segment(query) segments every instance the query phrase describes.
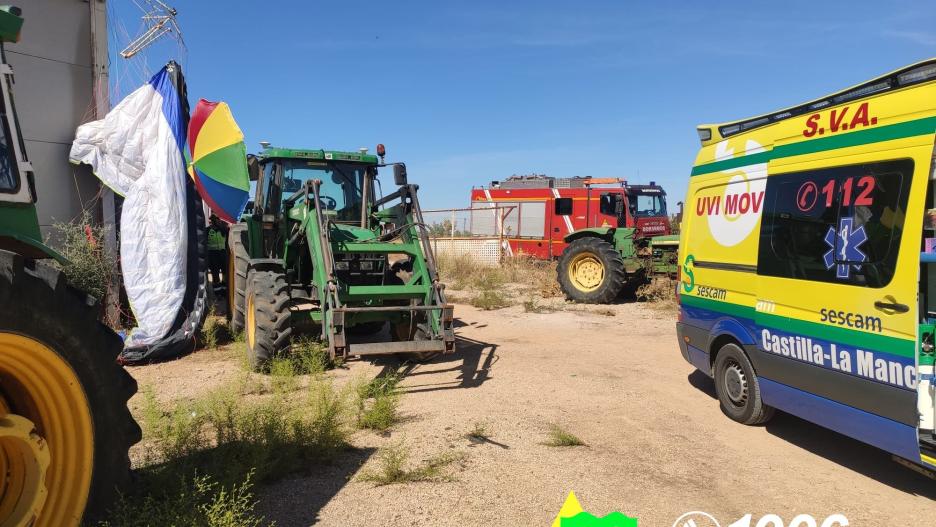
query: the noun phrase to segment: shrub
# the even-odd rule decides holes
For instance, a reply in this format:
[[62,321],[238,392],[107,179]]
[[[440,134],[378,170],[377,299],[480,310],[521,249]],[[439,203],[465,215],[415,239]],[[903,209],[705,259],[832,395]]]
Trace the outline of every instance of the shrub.
[[55,261],[54,265],[64,273],[70,285],[98,299],[103,301],[110,285],[114,282],[117,266],[116,256],[112,256],[105,250],[104,241],[109,231],[105,227],[96,225],[89,211],[83,211],[79,219],[66,223],[53,223],[53,237],[57,250],[69,261],[63,265]]
[[228,488],[221,486],[209,477],[196,475],[191,478],[181,478],[173,489],[159,489],[155,494],[133,498],[123,495],[115,505],[108,520],[100,523],[99,527],[146,527],[169,526],[218,527],[258,527],[269,524],[254,512],[256,503],[251,492],[253,474],[249,473],[243,481]]
[[386,431],[399,420],[398,409],[400,397],[396,387],[402,378],[394,372],[378,377],[368,382],[360,382],[357,388],[358,408],[357,424],[361,429],[370,429],[378,431]]
[[483,310],[494,310],[509,307],[510,303],[508,298],[496,290],[492,289],[480,291],[480,293],[471,298],[470,303],[473,306]]
[[234,483],[245,473],[255,469],[258,482],[276,478],[301,470],[312,462],[331,459],[345,446],[350,435],[348,393],[335,390],[331,383],[316,378],[310,384],[306,392],[289,396],[281,391],[268,396],[244,398],[242,386],[226,386],[195,400],[175,402],[166,409],[159,408],[150,390],[145,391],[143,418],[144,438],[147,448],[146,471],[157,479],[172,481],[182,475],[198,473],[208,475],[224,484]]

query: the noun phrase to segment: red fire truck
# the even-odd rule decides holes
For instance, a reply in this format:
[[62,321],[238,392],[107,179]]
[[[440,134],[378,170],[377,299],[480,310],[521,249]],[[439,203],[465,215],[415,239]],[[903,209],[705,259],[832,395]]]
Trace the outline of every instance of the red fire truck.
[[[671,230],[666,208],[665,190],[653,182],[648,185],[630,185],[622,178],[558,178],[541,175],[528,176],[513,176],[503,181],[492,181],[489,187],[473,188],[471,192],[471,232],[475,235],[503,235],[507,239],[510,251],[516,254],[522,253],[545,259],[557,258],[568,244],[563,239],[572,232],[591,227],[624,227],[637,228],[636,237],[656,236],[670,234]],[[601,200],[618,203],[616,214],[602,214]],[[613,205],[602,210],[616,210]]]

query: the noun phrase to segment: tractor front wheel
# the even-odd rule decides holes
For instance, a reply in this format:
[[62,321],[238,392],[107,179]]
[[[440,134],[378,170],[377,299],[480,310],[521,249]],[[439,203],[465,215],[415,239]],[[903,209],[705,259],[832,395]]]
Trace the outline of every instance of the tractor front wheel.
[[573,241],[565,249],[559,259],[557,269],[559,285],[566,297],[576,302],[605,304],[613,301],[621,291],[626,279],[623,259],[610,243],[595,237],[585,237]]
[[95,522],[114,502],[118,490],[130,482],[129,447],[141,439],[141,434],[127,407],[127,400],[136,392],[136,381],[115,361],[122,348],[121,339],[97,319],[97,305],[91,297],[68,286],[63,274],[50,267],[0,249],[0,475],[0,525],[60,526]]
[[289,288],[284,274],[272,271],[260,271],[252,270],[249,275],[246,295],[245,318],[245,327],[248,361],[252,369],[256,371],[264,370],[272,359],[288,352],[291,343],[292,329],[290,317],[290,310],[292,303],[289,293]]
[[227,271],[225,277],[227,289],[227,310],[231,331],[235,333],[243,330],[245,326],[245,302],[249,255],[246,248],[247,224],[235,224],[230,227],[228,238]]

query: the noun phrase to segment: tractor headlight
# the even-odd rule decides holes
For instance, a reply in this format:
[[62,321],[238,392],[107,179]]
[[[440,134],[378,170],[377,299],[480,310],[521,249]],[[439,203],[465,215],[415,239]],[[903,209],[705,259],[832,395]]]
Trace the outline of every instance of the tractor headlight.
[[340,270],[344,271],[349,270],[349,262],[347,261],[337,261],[336,263],[335,261],[335,266],[336,270]]

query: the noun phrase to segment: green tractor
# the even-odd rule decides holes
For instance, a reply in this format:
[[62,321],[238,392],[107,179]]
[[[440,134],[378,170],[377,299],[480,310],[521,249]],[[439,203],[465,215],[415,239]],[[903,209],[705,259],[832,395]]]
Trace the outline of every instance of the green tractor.
[[[384,146],[378,144],[376,156],[365,153],[278,148],[263,143],[264,151],[248,161],[252,180],[256,181],[254,204],[241,223],[231,226],[228,239],[228,302],[232,328],[245,333],[249,361],[255,369],[263,369],[270,359],[288,352],[292,337],[305,334],[322,338],[332,358],[402,353],[419,360],[454,351],[453,307],[445,302],[444,286],[440,283],[417,197],[417,186],[408,184],[405,164],[383,164]],[[377,169],[392,166],[396,190],[383,197]]]
[[115,360],[123,347],[119,337],[99,321],[96,300],[68,286],[64,274],[38,260],[62,257],[42,242],[35,204],[34,175],[26,154],[12,99],[12,71],[6,61],[2,42],[17,42],[23,20],[19,8],[4,6],[0,8],[0,86],[3,92],[0,101],[0,314],[0,526],[60,526],[92,521],[113,504],[118,487],[128,484],[130,475],[129,447],[140,439],[140,430],[127,409],[127,400],[136,392],[136,383]]
[[[568,244],[560,256],[557,265],[558,282],[566,297],[576,302],[591,303],[610,303],[623,292],[635,292],[639,286],[655,279],[664,277],[675,278],[677,273],[679,236],[675,234],[652,236],[647,233],[664,230],[656,223],[669,221],[664,214],[663,218],[654,218],[655,223],[637,221],[633,227],[600,227],[580,229],[567,235],[563,240]],[[605,193],[600,196],[600,213],[619,217],[619,225],[625,225],[627,196],[617,193]],[[657,187],[657,192],[664,196],[662,189]]]

